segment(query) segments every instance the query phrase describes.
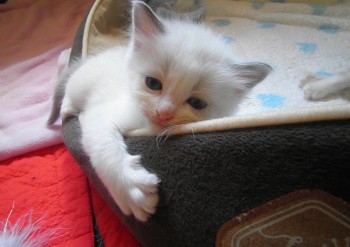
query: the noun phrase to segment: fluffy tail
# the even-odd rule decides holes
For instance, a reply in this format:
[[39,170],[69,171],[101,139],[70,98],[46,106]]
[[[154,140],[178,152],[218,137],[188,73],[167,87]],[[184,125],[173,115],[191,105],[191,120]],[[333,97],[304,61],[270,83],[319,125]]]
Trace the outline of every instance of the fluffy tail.
[[15,206],[13,206],[7,218],[4,222],[0,220],[0,247],[42,247],[49,246],[50,242],[60,236],[59,232],[64,229],[48,229],[45,226],[44,218],[41,218],[33,222],[32,215],[33,217],[33,212],[29,210],[29,213],[24,215],[18,219],[15,224],[10,224],[10,218]]

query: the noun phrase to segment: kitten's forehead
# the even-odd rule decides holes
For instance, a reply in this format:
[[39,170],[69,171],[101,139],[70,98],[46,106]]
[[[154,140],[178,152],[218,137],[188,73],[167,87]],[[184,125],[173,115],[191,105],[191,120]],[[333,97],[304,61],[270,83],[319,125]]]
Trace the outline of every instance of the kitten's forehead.
[[226,63],[219,61],[214,57],[209,57],[203,52],[187,52],[184,50],[178,52],[167,50],[166,48],[162,50],[158,46],[153,56],[151,56],[144,63],[144,75],[154,76],[163,83],[164,92],[175,96],[182,99],[195,95],[199,96],[210,97],[210,91],[214,91],[223,89],[232,89],[231,78],[231,73],[226,67]]
[[[183,87],[187,86],[192,88],[197,86],[205,82],[207,78],[211,77],[215,74],[220,70],[225,67],[224,61],[219,62],[214,56],[210,56],[206,51],[201,51],[199,50],[195,51],[192,49],[183,49],[182,50],[180,46],[178,50],[169,50],[167,47],[162,50],[159,47],[158,50],[159,56],[154,56],[153,61],[149,65],[156,69],[161,76],[168,79],[172,81],[176,81]],[[187,84],[185,85],[181,85],[183,83]],[[150,67],[151,71],[153,69]]]
[[137,51],[138,54],[135,60],[138,64],[139,73],[145,76],[153,76],[164,83],[165,92],[171,94],[184,98],[192,96],[193,94],[206,95],[210,96],[210,91],[226,89],[232,91],[232,72],[229,67],[229,62],[232,58],[228,46],[215,34],[203,26],[188,23],[166,22],[165,25],[167,31],[154,36],[152,40],[148,40],[144,45],[143,49]]

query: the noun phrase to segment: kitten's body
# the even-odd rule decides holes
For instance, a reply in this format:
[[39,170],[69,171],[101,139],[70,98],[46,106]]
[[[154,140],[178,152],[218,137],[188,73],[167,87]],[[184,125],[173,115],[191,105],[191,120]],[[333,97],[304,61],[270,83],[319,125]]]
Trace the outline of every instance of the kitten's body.
[[66,87],[66,91],[61,110],[65,118],[68,115],[77,115],[93,108],[99,105],[114,104],[114,111],[124,116],[125,123],[119,125],[120,130],[124,133],[130,130],[141,128],[148,123],[144,117],[140,108],[136,103],[135,95],[132,93],[132,89],[130,83],[131,79],[128,72],[126,59],[127,47],[116,47],[107,50],[94,57],[90,58],[72,74]]
[[300,86],[304,92],[305,97],[309,100],[319,100],[329,96],[333,94],[341,92],[346,89],[350,89],[350,71],[345,71],[325,78],[319,77],[309,76],[301,82]]
[[[132,214],[139,220],[146,221],[150,214],[154,213],[158,202],[157,187],[159,180],[157,176],[149,172],[141,165],[140,156],[129,154],[122,137],[130,131],[145,129],[150,133],[158,133],[161,129],[174,125],[206,119],[231,115],[235,107],[249,89],[266,77],[270,70],[269,65],[258,63],[239,65],[233,59],[225,44],[219,37],[202,25],[197,25],[188,21],[160,20],[143,2],[133,2],[133,24],[130,45],[116,47],[90,58],[76,69],[68,78],[61,109],[61,113],[63,120],[70,115],[78,115],[82,131],[82,144],[85,151],[89,156],[94,169],[118,205],[125,214]],[[50,125],[56,118],[57,108],[53,107],[53,111],[49,120]],[[60,97],[55,97],[57,105]]]

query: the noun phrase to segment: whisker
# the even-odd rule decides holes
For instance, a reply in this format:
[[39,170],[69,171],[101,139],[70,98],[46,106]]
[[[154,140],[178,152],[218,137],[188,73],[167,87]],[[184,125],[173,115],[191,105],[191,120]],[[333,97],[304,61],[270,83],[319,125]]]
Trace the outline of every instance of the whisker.
[[191,128],[192,136],[195,141],[196,141],[195,133],[193,128]]
[[175,132],[178,127],[179,129],[179,125],[174,125],[170,126],[164,129],[158,134],[156,138],[157,144],[158,148],[159,146],[159,144],[163,142],[162,141],[164,142]]
[[163,129],[160,133],[157,134],[156,140],[157,146],[159,149],[159,144],[160,144],[164,135],[167,131],[167,128]]
[[158,148],[159,150],[159,144],[162,138],[162,135],[158,134],[156,138],[157,149]]
[[179,125],[174,125],[167,128],[168,129],[170,130],[167,132],[167,135],[165,139],[164,138],[164,142],[171,136],[172,136],[175,131],[181,126]]

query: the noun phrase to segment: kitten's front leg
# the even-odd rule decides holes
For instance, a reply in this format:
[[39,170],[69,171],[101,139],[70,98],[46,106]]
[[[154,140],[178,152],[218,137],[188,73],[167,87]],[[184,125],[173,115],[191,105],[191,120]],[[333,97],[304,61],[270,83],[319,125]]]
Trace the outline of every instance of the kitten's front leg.
[[[130,155],[127,151],[127,147],[124,142],[123,137],[118,126],[120,122],[116,116],[114,104],[106,105],[95,107],[82,113],[79,117],[82,130],[82,142],[84,149],[89,156],[93,167],[99,177],[106,187],[117,204],[124,213],[128,215],[132,213],[136,218],[142,221],[146,221],[150,215],[155,212],[158,201],[157,188],[159,181],[156,175],[149,172],[142,166],[140,161],[141,157],[138,155]],[[119,118],[123,117],[119,115]]]

